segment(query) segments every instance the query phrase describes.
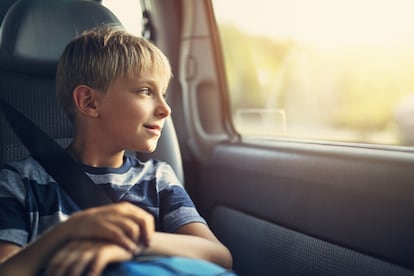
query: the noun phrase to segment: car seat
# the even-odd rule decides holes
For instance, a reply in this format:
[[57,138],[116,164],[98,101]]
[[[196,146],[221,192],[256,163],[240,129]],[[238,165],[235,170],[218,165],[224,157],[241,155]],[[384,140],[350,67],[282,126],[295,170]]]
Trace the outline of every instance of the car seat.
[[[55,95],[55,72],[59,57],[65,46],[70,40],[85,30],[104,23],[120,24],[119,20],[106,8],[98,2],[79,0],[20,0],[11,6],[5,16],[0,29],[0,96],[28,117],[36,124],[64,147],[70,143],[73,133],[73,127],[61,108]],[[168,162],[174,169],[179,179],[183,181],[181,157],[177,137],[171,119],[166,123],[155,154],[138,156],[142,159],[155,158]],[[29,154],[27,150],[20,142],[4,118],[0,115],[0,166],[11,160],[21,159]]]

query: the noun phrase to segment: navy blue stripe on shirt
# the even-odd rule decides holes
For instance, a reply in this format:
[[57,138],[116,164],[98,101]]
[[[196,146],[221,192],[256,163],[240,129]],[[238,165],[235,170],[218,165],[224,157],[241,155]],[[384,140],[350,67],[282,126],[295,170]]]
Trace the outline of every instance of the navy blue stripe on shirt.
[[0,212],[0,229],[7,229],[11,228],[24,230],[28,232],[29,226],[29,218],[24,215],[25,214],[24,206],[14,198],[1,198],[0,203],[0,208],[3,212]]
[[132,162],[131,158],[126,156],[124,156],[122,166],[118,168],[104,167],[94,167],[79,163],[80,165],[86,173],[89,173],[95,175],[104,175],[113,173],[118,174],[123,174],[128,172],[134,164]]
[[130,201],[143,207],[159,207],[159,202],[158,193],[156,189],[156,179],[154,178],[150,180],[144,180],[137,184],[132,186],[125,195],[123,199]]
[[2,171],[3,169],[11,171],[17,174],[19,174],[19,171],[14,167],[9,165],[5,165],[2,167]]
[[34,212],[38,212],[40,216],[47,216],[52,215],[60,211],[65,214],[69,215],[74,212],[79,210],[79,208],[67,194],[63,192],[56,182],[50,182],[46,184],[40,184],[33,180],[23,179],[24,186],[26,191],[25,203],[27,210],[25,211]]
[[163,216],[181,207],[193,207],[194,209],[194,205],[192,201],[186,192],[183,192],[183,187],[178,185],[172,185],[167,188],[161,191],[160,194],[160,215]]

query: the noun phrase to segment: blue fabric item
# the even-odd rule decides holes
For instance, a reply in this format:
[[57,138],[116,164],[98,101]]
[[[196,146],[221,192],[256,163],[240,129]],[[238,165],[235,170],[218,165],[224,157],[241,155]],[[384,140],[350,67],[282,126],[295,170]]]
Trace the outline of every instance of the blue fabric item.
[[222,275],[224,276],[237,275],[233,272],[225,269],[215,264],[202,260],[179,257],[158,257],[143,261],[131,261],[113,264],[109,265],[102,275],[105,276],[130,276],[134,275],[145,276],[169,276],[178,275],[183,276],[187,275],[200,276],[215,276]]

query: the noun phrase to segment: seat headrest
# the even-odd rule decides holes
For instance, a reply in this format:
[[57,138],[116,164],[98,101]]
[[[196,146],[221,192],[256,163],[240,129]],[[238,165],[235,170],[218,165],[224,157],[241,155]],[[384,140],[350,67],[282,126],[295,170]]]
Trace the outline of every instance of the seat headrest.
[[121,25],[120,21],[106,8],[97,2],[82,0],[20,0],[10,8],[5,17],[0,30],[0,67],[5,70],[40,75],[55,76],[57,63],[64,48],[69,41],[86,30],[102,24],[112,24]]

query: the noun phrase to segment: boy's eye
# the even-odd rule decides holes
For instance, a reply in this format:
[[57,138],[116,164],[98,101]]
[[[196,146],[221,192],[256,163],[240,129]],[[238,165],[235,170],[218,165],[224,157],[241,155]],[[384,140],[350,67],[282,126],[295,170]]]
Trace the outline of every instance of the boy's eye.
[[139,93],[143,95],[150,96],[152,95],[152,91],[151,89],[146,87],[147,88],[142,88],[138,90],[138,94]]

